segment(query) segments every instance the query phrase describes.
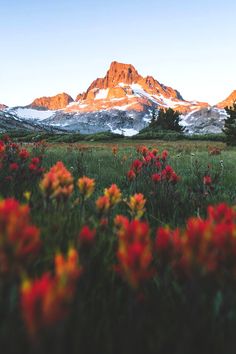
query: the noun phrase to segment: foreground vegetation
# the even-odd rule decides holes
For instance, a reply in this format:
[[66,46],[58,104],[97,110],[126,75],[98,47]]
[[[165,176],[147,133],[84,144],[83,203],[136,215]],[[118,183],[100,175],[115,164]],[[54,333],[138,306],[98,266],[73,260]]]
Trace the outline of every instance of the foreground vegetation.
[[17,144],[4,136],[0,142],[1,170],[0,187],[2,198],[0,202],[0,343],[4,353],[128,353],[234,353],[236,342],[234,333],[236,329],[236,212],[234,208],[236,197],[236,150],[225,146],[223,142],[161,141],[132,141],[124,139],[108,143],[91,141],[79,143],[47,142],[19,143],[19,135]]

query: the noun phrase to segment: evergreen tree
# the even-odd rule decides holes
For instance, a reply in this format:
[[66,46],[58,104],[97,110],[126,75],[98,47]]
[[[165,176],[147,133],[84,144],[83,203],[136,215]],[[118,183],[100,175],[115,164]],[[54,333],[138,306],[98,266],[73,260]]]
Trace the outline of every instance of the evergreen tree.
[[235,103],[234,101],[233,106],[225,108],[227,114],[227,118],[225,120],[225,124],[223,130],[223,131],[226,135],[226,141],[227,145],[232,145],[236,146],[236,101]]
[[183,132],[185,128],[180,125],[180,113],[170,108],[166,109],[161,109],[158,111],[153,112],[152,117],[150,124],[150,128],[161,130],[172,130],[178,132]]

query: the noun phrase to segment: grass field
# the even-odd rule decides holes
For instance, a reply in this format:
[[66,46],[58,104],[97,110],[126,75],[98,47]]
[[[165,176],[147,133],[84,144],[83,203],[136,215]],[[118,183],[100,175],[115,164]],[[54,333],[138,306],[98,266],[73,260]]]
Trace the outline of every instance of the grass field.
[[[236,149],[228,148],[223,142],[193,141],[168,142],[155,140],[132,141],[124,139],[110,142],[52,143],[13,143],[5,139],[0,145],[1,170],[0,237],[0,343],[4,353],[95,353],[149,354],[235,353],[236,307],[236,206]],[[16,198],[14,202],[6,198]]]

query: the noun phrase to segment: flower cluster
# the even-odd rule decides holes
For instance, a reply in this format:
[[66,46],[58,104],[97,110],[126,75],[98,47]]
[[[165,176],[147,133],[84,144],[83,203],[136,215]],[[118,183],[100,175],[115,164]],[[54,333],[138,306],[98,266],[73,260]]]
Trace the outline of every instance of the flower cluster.
[[127,203],[129,207],[131,212],[131,216],[135,219],[140,219],[143,215],[145,212],[145,208],[146,200],[143,195],[142,193],[137,193],[132,196],[130,196],[128,203]]
[[19,144],[13,143],[9,137],[5,136],[0,142],[0,187],[4,192],[7,197],[9,188],[14,188],[18,186],[18,191],[21,187],[23,193],[24,187],[28,188],[29,183],[36,182],[41,176],[43,172],[42,163],[42,155],[36,156],[35,157],[34,152],[30,153],[26,148],[22,148]]
[[141,158],[137,159],[132,162],[131,167],[127,174],[128,180],[133,181],[140,175],[150,176],[150,178],[153,182],[155,184],[159,182],[164,181],[175,184],[179,181],[180,177],[176,174],[172,167],[166,164],[166,162],[168,157],[168,153],[165,149],[161,154],[158,155],[158,150],[156,149],[149,150],[146,146],[138,147],[137,152],[141,154]]
[[40,233],[39,229],[30,223],[29,208],[27,205],[21,205],[14,199],[6,199],[0,201],[0,273],[3,274],[7,273],[18,272],[24,265],[28,265],[31,260],[35,258],[39,251],[41,246]]
[[122,199],[122,194],[120,190],[116,184],[112,184],[109,188],[105,188],[104,191],[104,195],[99,197],[96,202],[96,205],[97,209],[101,215],[105,214],[110,210],[116,205],[120,203]]
[[86,176],[82,176],[84,177],[78,179],[78,183],[77,183],[79,190],[79,191],[84,199],[86,200],[87,199],[93,194],[95,187],[95,180],[87,177]]
[[207,218],[205,220],[193,217],[188,220],[184,230],[176,229],[172,230],[168,227],[158,229],[156,237],[156,249],[158,254],[159,260],[166,261],[172,266],[174,270],[189,276],[199,274],[203,275],[211,273],[218,274],[221,272],[229,271],[236,277],[236,211],[225,204],[221,204],[217,206],[209,206]]
[[117,258],[119,262],[118,266],[116,268],[118,272],[130,285],[132,288],[137,289],[141,285],[143,281],[147,279],[153,275],[152,260],[153,259],[149,225],[145,222],[143,222],[136,220],[129,221],[126,217],[117,215],[115,219],[115,224],[117,228],[118,244]]
[[59,321],[63,320],[68,313],[69,309],[69,306],[73,300],[76,289],[76,283],[81,271],[79,264],[78,252],[73,248],[69,250],[66,258],[60,253],[55,256],[55,274],[45,273],[38,279],[32,281],[27,279],[23,282],[21,290],[21,304],[22,314],[29,334],[33,337],[37,336],[41,330],[43,330],[54,325]]
[[71,195],[73,191],[74,187],[73,182],[73,178],[70,172],[69,172],[61,161],[59,161],[53,166],[52,166],[48,173],[46,173],[40,183],[40,187],[43,192],[47,198],[57,199],[58,200],[64,200],[68,199]]

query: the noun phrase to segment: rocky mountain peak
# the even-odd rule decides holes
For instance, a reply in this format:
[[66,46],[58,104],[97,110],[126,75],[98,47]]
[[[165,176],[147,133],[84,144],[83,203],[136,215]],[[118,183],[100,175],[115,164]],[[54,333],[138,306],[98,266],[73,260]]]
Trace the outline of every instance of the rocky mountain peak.
[[219,103],[217,105],[218,108],[223,109],[226,107],[228,107],[232,106],[235,101],[236,103],[236,90],[234,90],[226,99]]
[[69,104],[74,101],[72,97],[66,93],[65,94],[64,92],[57,95],[49,97],[43,97],[35,99],[30,105],[30,107],[35,108],[41,107],[49,110],[56,110],[65,108]]

